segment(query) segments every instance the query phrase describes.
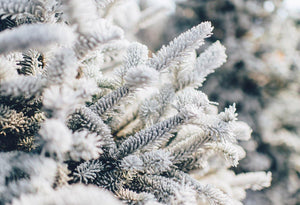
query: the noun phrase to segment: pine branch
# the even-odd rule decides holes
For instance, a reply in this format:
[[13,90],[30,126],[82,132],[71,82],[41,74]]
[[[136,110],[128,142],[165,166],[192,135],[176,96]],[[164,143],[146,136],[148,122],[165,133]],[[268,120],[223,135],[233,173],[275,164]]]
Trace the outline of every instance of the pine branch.
[[43,70],[45,65],[43,61],[44,55],[34,50],[29,50],[29,51],[22,54],[24,59],[16,64],[22,66],[20,67],[22,68],[18,69],[18,73],[24,75],[40,75],[42,74],[44,70]]
[[93,30],[86,33],[80,33],[78,39],[78,40],[74,46],[74,49],[78,58],[81,59],[85,57],[89,52],[93,51],[101,46],[105,44],[110,43],[116,40],[122,39],[124,34],[122,29],[116,26],[111,24],[107,21],[103,19],[101,19],[94,22],[93,23]]
[[14,28],[10,30],[6,30],[0,33],[0,54],[5,54],[14,51],[25,51],[28,49],[43,49],[48,46],[53,44],[58,43],[62,45],[70,45],[75,41],[75,36],[72,30],[68,27],[64,25],[60,24],[32,24],[30,25],[24,25]]
[[226,62],[227,57],[225,53],[225,47],[218,41],[217,41],[205,50],[196,60],[194,71],[191,75],[191,82],[193,86],[201,86],[204,81],[205,81],[207,76],[212,73],[218,68]]
[[173,145],[166,148],[171,154],[172,158],[171,159],[172,163],[178,167],[178,169],[185,171],[189,171],[190,169],[194,167],[198,160],[202,157],[198,152],[199,148],[200,149],[211,139],[208,137],[206,137],[201,134],[203,133],[198,133],[187,137],[183,140]]
[[122,159],[121,163],[121,167],[126,170],[132,170],[137,171],[141,173],[152,174],[156,174],[158,175],[171,169],[172,165],[172,158],[169,153],[162,150],[156,150],[154,151],[148,152],[138,155],[130,155]]
[[46,10],[44,5],[42,1],[36,0],[1,0],[0,3],[0,15],[2,15],[2,19],[6,18],[11,17],[11,19],[20,18],[24,18],[28,17],[35,18],[41,21],[45,20],[45,14]]
[[143,122],[146,126],[153,125],[151,124],[157,123],[160,118],[165,112],[171,101],[174,99],[175,95],[172,85],[168,84],[166,84],[159,90],[158,94],[155,94],[148,99],[147,98],[139,108],[139,117]]
[[183,124],[187,122],[191,117],[190,113],[186,113],[182,112],[162,122],[158,123],[147,129],[139,132],[125,140],[119,147],[117,151],[114,155],[115,158],[121,158],[126,156],[143,147],[149,143],[160,138],[177,127],[178,126]]
[[97,176],[96,172],[97,173],[99,172],[103,169],[103,165],[97,160],[92,160],[94,161],[87,161],[83,163],[76,167],[74,174],[73,172],[74,177],[74,181],[80,180],[79,181],[80,183],[84,183],[87,184],[94,181]]
[[20,77],[13,80],[7,82],[1,83],[0,90],[0,102],[4,104],[15,106],[17,106],[20,104],[25,104],[41,95],[42,92],[46,85],[46,81],[45,80],[38,77],[30,76],[23,76],[25,77]]
[[111,134],[111,131],[108,126],[104,123],[100,117],[88,108],[84,107],[81,108],[76,110],[76,111],[71,117],[69,120],[68,125],[73,131],[75,131],[82,128],[87,128],[90,132],[94,132],[101,136],[103,139],[103,148],[104,150],[109,149],[115,149],[116,145]]
[[95,1],[93,0],[87,0],[83,1],[79,0],[62,0],[62,4],[64,9],[64,14],[66,15],[68,22],[72,25],[76,25],[76,28],[77,32],[84,35],[90,31],[93,24],[98,18]]
[[137,43],[132,43],[127,49],[126,55],[123,64],[123,66],[116,71],[117,79],[118,80],[120,85],[122,85],[125,83],[125,79],[124,79],[129,69],[145,64],[147,59],[148,59],[148,48],[145,46],[141,44]]
[[5,83],[3,82],[7,81],[5,82],[10,81],[17,77],[18,77],[17,69],[16,64],[12,61],[4,57],[0,57],[0,84]]
[[100,116],[104,114],[106,111],[110,109],[115,105],[124,97],[128,95],[130,90],[128,86],[124,86],[119,88],[105,96],[101,98],[95,103],[89,107],[93,112]]
[[193,179],[192,177],[185,173],[180,171],[176,171],[170,174],[172,176],[178,179],[176,180],[182,181],[186,184],[187,184],[197,191],[198,195],[201,196],[211,204],[216,205],[220,205],[237,204],[241,204],[236,201],[232,200],[229,196],[220,190],[212,186],[208,185],[204,185],[200,184],[197,180]]
[[116,0],[95,0],[96,3],[98,7],[102,8],[102,9],[106,7],[110,4],[114,2]]
[[44,119],[42,115],[38,113],[31,117],[25,116],[24,116],[23,112],[18,112],[14,110],[9,108],[9,107],[4,105],[0,105],[0,135],[4,135],[5,136],[11,134],[20,136],[25,135],[34,135],[39,128],[39,125],[43,120]]
[[75,78],[77,74],[77,66],[75,54],[71,49],[61,49],[56,53],[48,64],[47,67],[46,77],[48,82],[46,83],[49,85],[54,85],[61,84],[68,80],[75,79]]
[[176,38],[167,46],[163,46],[152,59],[149,60],[148,64],[154,68],[159,71],[177,64],[177,63],[182,61],[188,53],[200,47],[204,43],[204,39],[211,36],[213,28],[210,22],[205,22],[196,26],[182,34]]
[[89,133],[86,129],[82,131],[73,133],[73,142],[71,151],[68,153],[71,159],[75,161],[85,160],[86,161],[99,158],[103,151],[101,148],[103,146],[102,137],[96,133]]
[[244,173],[238,174],[232,182],[233,185],[245,188],[245,189],[260,190],[271,185],[272,176],[271,172],[247,172],[249,173]]
[[98,114],[99,116],[103,115],[106,111],[110,109],[115,105],[119,103],[121,99],[129,95],[129,93],[133,91],[137,88],[142,87],[152,82],[157,79],[158,75],[156,71],[151,68],[141,65],[143,66],[134,67],[129,70],[126,74],[124,78],[125,82],[126,82],[125,85],[108,94],[97,101],[97,102],[90,106],[90,109],[94,112]]
[[167,203],[170,198],[176,194],[181,188],[181,185],[173,180],[169,178],[157,175],[143,175],[139,176],[135,179],[137,183],[136,183],[138,187],[134,187],[133,189],[149,192],[155,195],[156,198],[161,202]]
[[72,132],[67,127],[60,119],[47,119],[41,124],[41,128],[38,133],[40,138],[40,144],[42,148],[42,155],[50,155],[51,157],[60,161],[62,161],[66,160],[66,154],[71,150],[72,146]]
[[227,162],[229,162],[231,166],[236,167],[238,164],[240,159],[244,158],[246,155],[245,151],[240,147],[231,143],[226,142],[224,143],[208,143],[204,145],[205,149],[211,149],[218,153],[222,154],[225,158]]
[[117,197],[125,201],[126,203],[131,204],[143,204],[152,203],[156,201],[154,195],[151,194],[146,192],[136,192],[129,189],[126,189],[122,187],[115,193],[117,196]]

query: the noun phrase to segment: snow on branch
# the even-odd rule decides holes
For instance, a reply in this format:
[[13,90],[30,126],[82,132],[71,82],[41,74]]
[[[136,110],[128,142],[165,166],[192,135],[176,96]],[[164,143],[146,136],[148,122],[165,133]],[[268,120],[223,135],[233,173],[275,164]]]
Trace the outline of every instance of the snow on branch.
[[196,26],[182,34],[170,42],[168,46],[164,46],[150,59],[148,64],[157,70],[161,70],[174,65],[183,60],[189,52],[199,48],[204,42],[204,39],[210,37],[212,33],[213,28],[210,22],[204,22]]
[[156,124],[149,128],[141,131],[132,136],[131,136],[122,143],[119,147],[116,153],[114,154],[116,158],[124,157],[132,153],[138,149],[143,147],[149,143],[160,138],[166,134],[167,133],[176,128],[176,127],[185,123],[193,117],[193,113],[191,113],[187,110],[186,110],[166,120]]
[[213,44],[200,55],[197,59],[195,66],[195,72],[198,83],[201,83],[205,81],[205,77],[209,74],[213,72],[214,72],[215,69],[219,67],[226,62],[227,57],[225,53],[226,48],[218,41]]
[[61,45],[71,46],[75,39],[75,35],[72,30],[68,27],[62,24],[32,24],[30,25],[23,25],[13,29],[4,31],[0,33],[0,54],[5,54],[14,51],[25,51],[28,49],[43,49],[47,46],[52,45],[57,43]]
[[42,0],[1,0],[0,3],[0,11],[1,19],[3,19],[9,17],[12,19],[23,17],[33,17],[41,19],[39,20],[44,20],[45,14],[45,6]]
[[78,41],[76,43],[74,47],[75,52],[76,52],[78,58],[82,58],[87,55],[87,53],[96,49],[100,47],[101,45],[112,42],[116,40],[122,39],[124,34],[122,29],[117,26],[113,25],[106,20],[104,19],[97,19],[97,20],[93,22],[93,24],[92,29],[87,32],[83,33],[79,33]]

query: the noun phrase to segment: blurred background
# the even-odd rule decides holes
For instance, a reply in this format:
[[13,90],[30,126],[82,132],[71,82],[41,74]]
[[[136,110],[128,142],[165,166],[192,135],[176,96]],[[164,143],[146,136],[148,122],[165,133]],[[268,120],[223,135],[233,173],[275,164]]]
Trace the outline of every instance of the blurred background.
[[204,21],[211,21],[214,27],[213,36],[207,40],[206,46],[218,40],[227,48],[228,59],[226,64],[209,77],[200,89],[207,94],[211,100],[219,103],[219,110],[223,110],[227,106],[236,103],[239,119],[247,122],[253,128],[252,140],[242,144],[247,151],[247,157],[243,159],[235,170],[238,173],[248,171],[272,171],[273,177],[272,186],[260,192],[249,191],[244,202],[246,205],[259,204],[273,204],[277,205],[288,204],[300,204],[300,29],[300,0],[187,0],[176,2],[176,9],[162,21],[138,32],[139,38],[154,51],[160,48],[162,44],[165,44],[184,31]]

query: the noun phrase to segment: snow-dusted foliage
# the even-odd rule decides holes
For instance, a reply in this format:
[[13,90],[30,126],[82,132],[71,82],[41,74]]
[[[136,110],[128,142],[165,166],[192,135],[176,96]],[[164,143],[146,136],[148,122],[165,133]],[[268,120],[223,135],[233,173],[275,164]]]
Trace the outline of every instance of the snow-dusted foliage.
[[[242,172],[249,171],[272,171],[274,181],[271,187],[261,192],[249,192],[245,204],[300,204],[299,192],[300,188],[299,161],[299,142],[300,138],[299,121],[299,92],[300,60],[299,44],[300,40],[299,19],[299,11],[294,0],[204,0],[200,1],[192,0],[179,2],[177,12],[168,22],[171,27],[166,31],[171,31],[168,36],[174,36],[174,29],[179,33],[184,29],[198,24],[203,21],[211,21],[215,27],[214,34],[208,41],[214,42],[216,38],[224,44],[228,57],[227,62],[213,75],[208,76],[201,89],[210,99],[218,102],[221,109],[235,102],[240,119],[248,123],[253,130],[253,139],[241,144],[248,151],[245,159],[241,161],[237,170]],[[284,6],[288,4],[295,5],[294,11],[298,11],[298,17]]]
[[227,168],[238,166],[239,160],[245,157],[245,151],[238,144],[240,140],[249,140],[252,129],[245,123],[238,121],[235,104],[218,113],[215,102],[211,102],[205,94],[195,89],[202,84],[206,77],[226,61],[225,47],[217,41],[198,56],[195,51],[212,35],[213,28],[210,22],[203,22],[180,35],[151,56],[147,46],[124,39],[127,31],[132,36],[136,29],[143,28],[158,17],[174,10],[174,1],[129,1],[124,3],[136,9],[138,15],[128,19],[128,24],[131,28],[124,26],[119,20],[127,16],[122,7],[122,1],[92,0],[87,1],[75,0],[0,0],[3,27],[0,38],[0,204],[120,204],[124,203],[133,204],[241,204],[246,189],[259,190],[269,186],[271,181],[271,173],[258,172],[236,175]]

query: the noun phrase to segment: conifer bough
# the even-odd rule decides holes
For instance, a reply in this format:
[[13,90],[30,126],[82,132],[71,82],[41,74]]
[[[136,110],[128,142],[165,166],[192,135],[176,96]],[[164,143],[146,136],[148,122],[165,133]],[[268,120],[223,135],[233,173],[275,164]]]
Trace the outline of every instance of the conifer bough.
[[[239,122],[233,105],[218,115],[215,104],[210,102],[205,94],[195,89],[204,81],[205,77],[226,61],[225,48],[217,41],[197,58],[195,52],[212,33],[213,28],[209,22],[204,22],[183,33],[168,45],[161,48],[153,57],[149,57],[147,47],[137,42],[130,42],[124,39],[123,28],[116,26],[119,6],[127,2],[92,0],[84,2],[77,0],[55,0],[51,1],[35,0],[0,0],[0,11],[4,14],[1,19],[13,21],[15,28],[5,28],[0,34],[0,172],[0,204],[74,204],[122,204],[194,204],[200,202],[207,202],[211,204],[239,204],[244,197],[240,195],[248,188],[259,189],[270,186],[271,175],[262,173],[237,176],[227,168],[235,166],[244,155],[236,140],[248,140],[252,130],[247,124]],[[147,4],[146,12],[166,10],[166,5],[158,5],[156,0],[156,5]],[[140,10],[142,18],[152,18],[143,13],[143,1],[131,1]],[[152,19],[142,19],[149,22]],[[192,176],[190,172],[197,173]]]

